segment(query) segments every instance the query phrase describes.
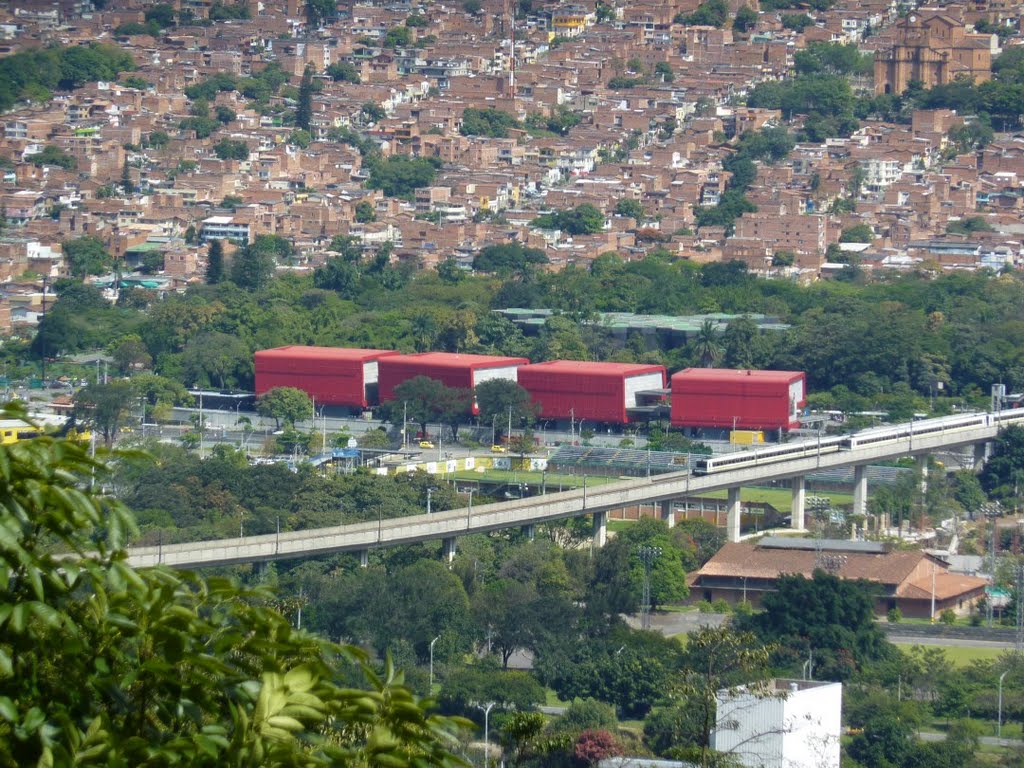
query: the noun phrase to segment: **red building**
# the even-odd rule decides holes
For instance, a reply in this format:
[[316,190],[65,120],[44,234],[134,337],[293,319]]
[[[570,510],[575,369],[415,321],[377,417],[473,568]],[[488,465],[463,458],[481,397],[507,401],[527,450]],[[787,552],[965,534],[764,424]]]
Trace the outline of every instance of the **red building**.
[[518,383],[529,392],[534,402],[539,405],[541,419],[583,419],[599,422],[622,424],[630,422],[629,411],[641,406],[637,393],[665,388],[666,370],[663,366],[619,363],[566,361],[551,361],[522,366],[518,373]]
[[364,408],[377,403],[378,361],[386,357],[400,355],[395,351],[305,346],[288,346],[259,351],[255,355],[255,384],[257,397],[270,389],[283,386],[298,388],[308,393],[319,404]]
[[800,409],[805,405],[805,374],[801,372],[690,368],[677,373],[671,377],[672,400],[671,419],[672,426],[735,429],[766,430],[789,429],[798,426]]
[[[448,353],[421,353],[382,358],[379,363],[379,394],[381,404],[395,399],[394,388],[407,380],[420,376],[424,376],[443,382],[447,387],[473,389],[482,382],[497,379],[517,380],[517,372],[520,366],[530,363],[526,358]],[[472,412],[477,415],[478,409],[474,401]]]

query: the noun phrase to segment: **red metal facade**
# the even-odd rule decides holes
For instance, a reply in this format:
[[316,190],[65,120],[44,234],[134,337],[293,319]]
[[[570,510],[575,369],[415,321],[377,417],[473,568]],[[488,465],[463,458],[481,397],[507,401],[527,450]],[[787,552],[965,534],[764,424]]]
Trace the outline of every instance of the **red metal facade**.
[[660,374],[659,389],[665,386],[666,370],[663,366],[610,363],[592,363],[572,361],[553,361],[522,366],[518,371],[519,384],[529,392],[534,402],[540,405],[540,418],[567,420],[571,418],[610,423],[628,423],[627,404],[627,378],[644,375]]
[[[789,429],[799,425],[795,415],[805,404],[805,376],[803,372],[783,371],[755,371],[724,369],[691,369],[677,372],[671,379],[672,399],[671,420],[672,426],[762,430]],[[795,398],[790,395],[797,388],[800,395]]]
[[[529,363],[528,359],[496,356],[447,353],[420,353],[383,358],[379,363],[379,397],[381,403],[395,400],[394,388],[404,382],[417,376],[424,376],[440,381],[449,387],[473,389],[476,371],[491,368],[515,368]],[[477,414],[478,410],[474,403],[473,414]]]
[[290,346],[255,352],[255,384],[257,397],[270,389],[283,386],[298,388],[308,393],[319,404],[364,408],[373,404],[367,396],[367,383],[364,376],[365,365],[389,356],[398,356],[397,351],[301,346]]

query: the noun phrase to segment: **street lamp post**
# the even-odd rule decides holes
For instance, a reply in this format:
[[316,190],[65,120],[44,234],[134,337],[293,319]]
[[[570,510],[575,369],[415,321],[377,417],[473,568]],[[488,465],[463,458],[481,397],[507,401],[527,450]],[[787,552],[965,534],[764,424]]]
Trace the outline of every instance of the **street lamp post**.
[[434,675],[434,645],[440,638],[440,636],[436,636],[429,644],[429,678],[430,690],[432,694],[432,690]]
[[997,733],[997,738],[1001,738],[1002,713],[1003,693],[1003,680],[1008,673],[1008,669],[1000,675],[998,681],[998,710]]
[[489,713],[496,704],[493,702],[489,702],[485,705],[477,704],[477,708],[484,712],[485,717],[484,730],[485,741],[484,744],[484,768],[487,768],[489,757]]
[[646,630],[650,628],[650,612],[651,608],[650,577],[654,560],[662,554],[662,548],[654,546],[642,545],[637,548],[637,553],[643,565],[644,571],[641,613],[641,628]]
[[472,501],[473,495],[477,490],[472,488],[468,490],[469,500],[467,510],[467,531],[470,527],[470,523],[472,510]]
[[436,488],[430,487],[426,490],[427,496],[427,503],[426,508],[427,514],[431,514],[432,511],[431,506],[432,498],[432,494],[435,489]]

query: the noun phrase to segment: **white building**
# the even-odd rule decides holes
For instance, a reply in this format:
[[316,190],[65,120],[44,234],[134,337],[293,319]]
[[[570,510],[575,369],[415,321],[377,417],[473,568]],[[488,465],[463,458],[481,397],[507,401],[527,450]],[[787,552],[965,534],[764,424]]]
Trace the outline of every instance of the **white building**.
[[230,216],[211,216],[202,221],[200,237],[204,243],[214,240],[221,240],[225,239],[244,244],[251,243],[251,232],[250,223],[239,221]]
[[750,768],[840,768],[841,707],[842,685],[838,683],[776,679],[770,682],[767,688],[726,689],[718,692],[716,726],[712,743],[715,750],[732,755],[739,763]]

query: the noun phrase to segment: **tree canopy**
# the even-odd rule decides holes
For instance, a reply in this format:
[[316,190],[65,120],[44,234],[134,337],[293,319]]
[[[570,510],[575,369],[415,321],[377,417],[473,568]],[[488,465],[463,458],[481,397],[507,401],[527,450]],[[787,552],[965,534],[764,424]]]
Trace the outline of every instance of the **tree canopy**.
[[[454,722],[429,714],[389,665],[382,676],[372,670],[361,652],[294,629],[289,620],[275,609],[269,590],[244,588],[224,578],[207,581],[190,573],[160,568],[137,570],[126,564],[123,547],[135,529],[132,517],[120,501],[90,490],[90,476],[104,476],[105,466],[89,459],[84,449],[64,441],[41,438],[0,448],[4,472],[0,480],[6,545],[0,552],[0,622],[4,637],[0,662],[7,671],[0,679],[0,762],[5,765],[144,764],[325,766],[339,763],[450,766],[462,764],[452,753]],[[366,688],[341,684],[337,673],[346,669]],[[55,541],[72,558],[55,558],[51,550]]]

